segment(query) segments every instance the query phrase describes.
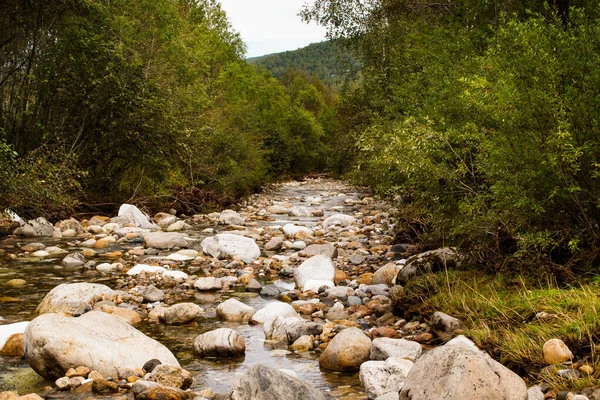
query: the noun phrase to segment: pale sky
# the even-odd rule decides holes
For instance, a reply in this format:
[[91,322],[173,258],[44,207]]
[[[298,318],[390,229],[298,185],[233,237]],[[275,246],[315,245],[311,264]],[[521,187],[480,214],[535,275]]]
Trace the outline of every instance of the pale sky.
[[325,40],[325,29],[313,23],[309,24],[302,22],[298,14],[306,0],[220,0],[223,8],[236,31],[240,33],[247,46],[247,57],[251,57],[297,49],[313,43]]

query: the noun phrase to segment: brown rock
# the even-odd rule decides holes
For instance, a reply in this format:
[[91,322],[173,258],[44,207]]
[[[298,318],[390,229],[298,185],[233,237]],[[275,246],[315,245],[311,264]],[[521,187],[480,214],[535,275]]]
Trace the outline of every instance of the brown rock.
[[377,270],[373,275],[372,284],[385,284],[389,286],[392,286],[397,274],[399,270],[398,266],[394,263],[389,263]]
[[18,398],[18,394],[19,393],[6,391],[7,392],[0,392],[0,400],[14,400]]
[[92,392],[99,394],[110,394],[119,392],[119,388],[117,383],[105,380],[106,379],[95,379],[92,383]]
[[107,240],[103,239],[99,239],[94,243],[92,247],[98,249],[102,249],[108,247],[109,243]]
[[379,316],[391,311],[392,307],[391,301],[388,297],[379,295],[378,296],[374,296],[372,300],[367,303],[367,307],[374,313]]
[[347,274],[345,272],[341,270],[336,270],[335,273],[334,281],[336,285],[339,285],[340,283],[348,278]]
[[370,355],[371,341],[365,333],[361,329],[355,328],[348,328],[343,330],[334,337],[320,357],[319,362],[320,367],[326,369],[336,371],[358,371],[362,363],[368,361]]
[[112,252],[100,254],[101,257],[112,259],[118,259],[123,256],[122,252],[118,251],[114,251],[116,252]]
[[136,396],[136,400],[184,400],[188,398],[187,394],[183,391],[179,389],[161,386],[157,386],[149,389]]
[[80,366],[76,368],[75,369],[71,368],[66,372],[65,376],[66,376],[70,378],[75,377],[82,377],[87,378],[87,376],[91,373],[90,369],[84,366]]
[[413,339],[413,340],[419,343],[423,343],[430,342],[435,337],[430,333],[426,332],[416,335]]
[[155,367],[148,378],[151,381],[158,383],[158,384],[180,389],[185,390],[192,386],[194,384],[194,380],[189,372],[179,367],[161,364]]
[[297,311],[301,314],[306,315],[311,315],[318,310],[316,304],[311,303],[307,303],[300,306]]
[[379,327],[381,328],[377,328],[370,330],[369,334],[372,339],[384,337],[391,338],[399,338],[399,335],[397,330],[389,327]]
[[544,345],[543,348],[543,356],[546,363],[550,365],[561,363],[569,360],[573,358],[573,354],[563,341],[559,339],[556,338],[548,340]]
[[0,355],[10,357],[21,357],[24,355],[23,346],[23,334],[19,333],[18,334],[14,334],[10,336],[4,346],[0,352]]
[[373,277],[373,273],[368,272],[363,274],[358,277],[357,282],[360,284],[364,284],[368,285],[372,284]]

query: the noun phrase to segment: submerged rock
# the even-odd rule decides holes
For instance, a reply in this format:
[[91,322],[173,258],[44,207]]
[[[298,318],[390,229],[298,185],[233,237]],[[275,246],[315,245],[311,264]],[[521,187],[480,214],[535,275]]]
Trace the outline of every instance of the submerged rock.
[[91,311],[78,318],[72,318],[57,314],[45,314],[33,320],[25,331],[23,340],[25,356],[29,364],[38,374],[47,379],[59,379],[71,368],[82,366],[97,371],[106,378],[117,378],[119,368],[139,369],[150,359],[156,358],[166,365],[180,366],[178,361],[166,347],[137,330],[119,318],[102,312]]
[[203,309],[197,305],[192,303],[179,303],[165,309],[163,318],[166,323],[172,325],[180,324],[184,324],[192,321],[196,319],[203,311]]
[[231,394],[231,400],[324,400],[328,398],[321,392],[304,382],[285,373],[263,365],[255,365],[249,369],[233,388]]
[[218,317],[224,320],[231,321],[249,321],[256,311],[254,308],[247,305],[235,299],[229,299],[217,306],[216,312]]

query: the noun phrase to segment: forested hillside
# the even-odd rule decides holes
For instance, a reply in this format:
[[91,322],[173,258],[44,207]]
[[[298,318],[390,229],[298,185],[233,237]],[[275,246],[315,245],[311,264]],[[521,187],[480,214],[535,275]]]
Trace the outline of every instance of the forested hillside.
[[251,64],[263,67],[269,71],[274,77],[279,78],[289,69],[295,69],[303,71],[309,75],[318,77],[323,82],[334,87],[340,87],[347,78],[355,77],[360,68],[359,63],[350,50],[342,40],[331,40],[318,43],[314,43],[306,47],[294,51],[290,51],[251,58],[246,60]]
[[9,207],[23,216],[65,216],[81,208],[110,207],[133,198],[139,204],[170,205],[183,211],[193,211],[213,202],[226,203],[260,188],[264,183],[289,173],[302,173],[323,169],[328,161],[323,143],[334,125],[331,109],[334,99],[324,86],[302,75],[294,76],[285,86],[265,72],[257,72],[244,59],[245,45],[230,25],[216,0],[69,1],[61,0],[27,2],[7,0],[0,7],[0,206]]

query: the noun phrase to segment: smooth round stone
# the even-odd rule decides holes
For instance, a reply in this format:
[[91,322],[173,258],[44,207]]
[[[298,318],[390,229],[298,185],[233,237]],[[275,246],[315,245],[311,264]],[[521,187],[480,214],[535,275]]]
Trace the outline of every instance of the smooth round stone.
[[32,257],[37,257],[41,258],[50,256],[50,253],[47,251],[43,250],[39,250],[31,254]]
[[27,283],[25,280],[21,279],[12,279],[5,283],[5,286],[14,287],[14,288],[19,287],[25,286]]
[[559,339],[555,338],[549,340],[544,344],[543,349],[543,355],[544,359],[547,364],[552,365],[564,362],[569,360],[573,357],[572,353],[565,343]]

